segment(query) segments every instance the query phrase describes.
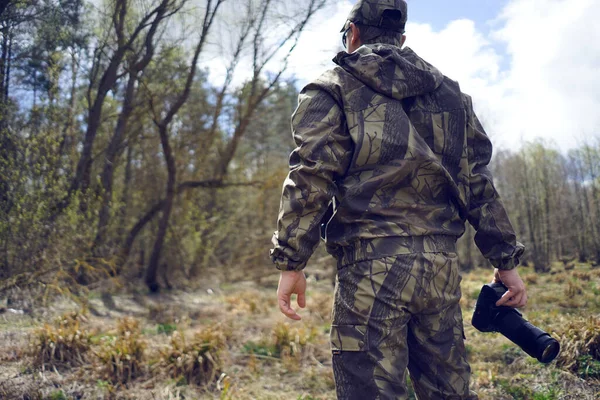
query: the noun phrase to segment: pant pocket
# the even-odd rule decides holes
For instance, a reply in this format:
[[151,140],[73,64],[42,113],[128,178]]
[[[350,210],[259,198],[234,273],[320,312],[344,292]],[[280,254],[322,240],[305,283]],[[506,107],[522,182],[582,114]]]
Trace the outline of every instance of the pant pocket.
[[366,343],[366,339],[367,325],[338,325],[334,324],[331,328],[330,335],[331,349],[334,354],[339,354],[343,351],[368,351],[368,343]]

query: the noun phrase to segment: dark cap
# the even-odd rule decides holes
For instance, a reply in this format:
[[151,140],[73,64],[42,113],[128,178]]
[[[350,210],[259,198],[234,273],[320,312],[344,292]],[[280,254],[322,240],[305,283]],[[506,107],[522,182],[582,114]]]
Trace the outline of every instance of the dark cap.
[[347,30],[351,22],[355,23],[403,33],[407,20],[407,3],[403,0],[359,0],[350,12],[346,22],[340,32]]

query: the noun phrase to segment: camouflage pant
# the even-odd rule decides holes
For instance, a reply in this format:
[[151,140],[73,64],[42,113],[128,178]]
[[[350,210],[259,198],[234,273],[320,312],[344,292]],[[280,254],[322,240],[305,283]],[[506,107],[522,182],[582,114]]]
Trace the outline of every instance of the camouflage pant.
[[459,304],[461,295],[457,253],[437,252],[404,254],[373,260],[363,261],[339,267],[336,285],[331,336],[334,373],[338,399],[407,399],[406,372],[407,367],[418,399],[431,400],[477,399],[477,395],[469,390],[470,368],[466,359],[462,316]]

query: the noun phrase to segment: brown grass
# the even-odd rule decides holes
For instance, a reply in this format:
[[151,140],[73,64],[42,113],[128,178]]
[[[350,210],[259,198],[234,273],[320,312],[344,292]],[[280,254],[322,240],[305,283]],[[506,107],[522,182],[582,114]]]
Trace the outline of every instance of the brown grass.
[[585,356],[589,356],[596,360],[600,361],[600,318],[592,317],[586,318],[577,318],[568,322],[566,326],[558,333],[562,349],[557,360],[557,364],[572,371],[577,370],[580,357]]
[[207,328],[195,334],[192,340],[187,341],[184,334],[176,331],[172,334],[170,345],[168,349],[162,353],[162,362],[165,366],[170,376],[175,379],[184,378],[186,384],[192,384],[201,386],[205,386],[214,383],[216,379],[220,374],[223,367],[222,359],[222,355],[226,347],[226,334],[218,327]]
[[[7,393],[14,398],[50,398],[53,393],[63,391],[66,398],[97,399],[189,399],[214,398],[244,400],[335,399],[329,344],[330,315],[333,290],[329,281],[310,281],[306,310],[299,310],[304,320],[294,323],[281,316],[275,303],[274,279],[263,289],[252,282],[214,287],[217,294],[208,294],[204,291],[171,293],[138,320],[120,318],[117,328],[107,317],[63,317],[64,326],[79,326],[80,330],[97,332],[92,337],[89,350],[83,353],[84,365],[78,362],[57,372],[47,366],[41,380],[13,357],[5,361],[13,370],[0,366],[0,398]],[[530,302],[524,310],[524,317],[560,340],[563,349],[557,362],[545,366],[528,356],[501,335],[477,332],[469,323],[476,297],[482,285],[492,279],[492,269],[476,269],[463,275],[461,300],[473,386],[481,400],[537,399],[542,400],[593,399],[600,393],[598,347],[600,302],[595,300],[597,273],[584,264],[577,264],[574,270],[566,272],[559,266],[554,268],[555,274],[536,274],[526,268],[522,274],[527,283]],[[38,323],[19,316],[21,322],[2,325],[0,318],[0,330],[38,331],[45,326],[29,327]],[[170,324],[177,334],[160,333],[161,323]],[[185,324],[179,317],[194,312],[198,316]],[[124,313],[112,310],[110,314],[125,317]],[[48,326],[58,329],[61,325],[51,321]],[[127,301],[118,303],[126,310]],[[148,298],[146,304],[150,304],[157,298]],[[139,309],[132,310],[130,315],[139,314]]]
[[111,337],[107,336],[103,338],[103,342],[101,347],[97,354],[103,365],[103,378],[116,384],[126,384],[142,375],[144,371],[145,351],[147,345],[141,334],[140,325],[139,321],[133,318],[126,317],[118,321],[117,326],[117,337]]
[[567,299],[571,299],[575,297],[580,296],[583,294],[583,287],[575,282],[569,281],[567,284],[567,286],[564,291],[564,294]]
[[39,328],[34,331],[29,344],[28,355],[32,357],[33,367],[40,367],[44,369],[48,366],[61,368],[82,365],[86,362],[86,356],[91,346],[91,336],[89,332],[80,326],[84,317],[77,313],[68,313],[55,320],[54,324],[44,324]]
[[577,271],[573,272],[572,276],[578,280],[583,281],[590,281],[592,276],[591,277],[591,273],[587,271]]

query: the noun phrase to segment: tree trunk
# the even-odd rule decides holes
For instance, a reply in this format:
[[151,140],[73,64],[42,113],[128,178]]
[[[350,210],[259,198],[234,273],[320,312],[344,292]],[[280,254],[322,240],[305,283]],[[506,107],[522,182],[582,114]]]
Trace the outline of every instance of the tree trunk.
[[130,191],[130,187],[132,180],[132,171],[133,149],[133,145],[130,143],[127,147],[126,163],[125,168],[124,180],[123,185],[123,192],[121,198],[121,205],[120,209],[118,213],[120,222],[118,228],[118,232],[117,236],[120,244],[124,238],[125,232],[125,222],[127,218],[129,207],[131,200]]
[[543,157],[543,164],[544,166],[542,170],[543,175],[544,205],[544,234],[543,253],[544,263],[549,265],[550,259],[550,250],[555,247],[551,237],[551,210],[550,206],[551,204],[550,199],[551,197],[549,169],[547,164],[549,161],[544,150]]
[[585,147],[586,159],[588,166],[590,179],[591,181],[592,199],[594,210],[592,219],[592,227],[595,251],[595,261],[600,263],[600,195],[597,187],[598,173],[596,169],[596,161],[600,162],[600,160],[595,160],[596,156],[591,152],[590,146],[586,145]]
[[224,0],[217,0],[217,2],[211,10],[211,1],[208,2],[203,22],[203,27],[200,38],[196,46],[183,92],[178,97],[176,101],[166,111],[165,117],[159,119],[151,98],[151,105],[154,112],[154,122],[158,127],[162,148],[167,166],[167,186],[166,195],[162,209],[162,215],[160,220],[156,238],[146,274],[145,281],[148,287],[151,292],[156,292],[160,290],[157,280],[157,276],[162,248],[167,233],[173,202],[176,192],[176,168],[175,159],[169,141],[168,128],[174,117],[185,103],[189,96],[197,69],[198,60],[201,53],[209,31],[218,10]]
[[114,134],[105,153],[105,161],[101,177],[102,188],[103,187],[101,208],[99,212],[97,232],[93,247],[93,251],[97,256],[101,256],[105,255],[103,249],[106,239],[106,232],[110,218],[113,192],[113,180],[116,161],[126,132],[128,120],[133,110],[133,106],[135,94],[135,84],[137,80],[137,71],[130,72],[123,103],[123,108],[118,119]]
[[546,272],[548,269],[547,265],[544,263],[539,243],[536,237],[536,212],[532,203],[533,193],[532,194],[533,189],[530,184],[530,178],[528,169],[526,164],[526,160],[523,160],[524,164],[522,193],[525,200],[525,205],[528,228],[529,238],[532,248],[532,257],[534,264],[535,272]]
[[159,130],[163,152],[164,154],[168,172],[166,196],[162,210],[162,215],[159,224],[158,230],[149,263],[148,268],[146,272],[145,281],[148,287],[151,292],[158,292],[160,287],[157,281],[157,276],[161,253],[164,242],[167,232],[175,193],[176,171],[175,161],[168,138],[167,126],[161,126]]
[[573,184],[575,190],[577,205],[577,212],[579,223],[574,225],[580,229],[576,229],[578,257],[580,262],[585,262],[588,257],[586,242],[586,219],[584,215],[584,206],[583,204],[584,200],[582,192],[581,186],[577,178]]

